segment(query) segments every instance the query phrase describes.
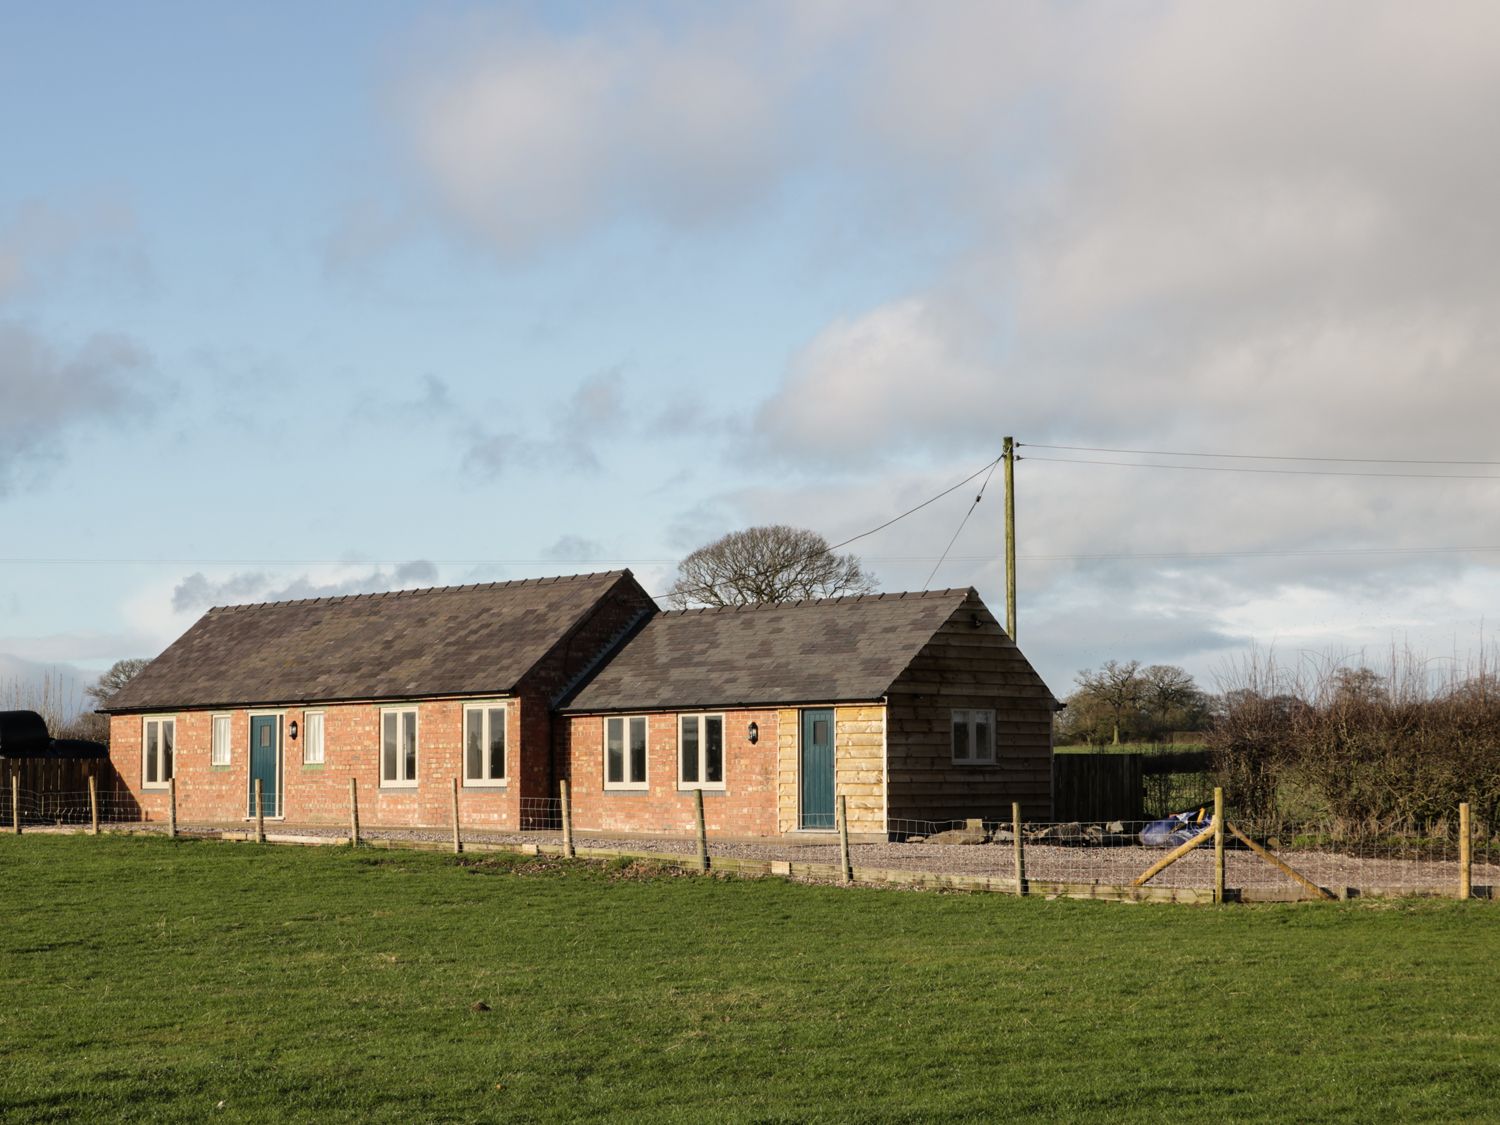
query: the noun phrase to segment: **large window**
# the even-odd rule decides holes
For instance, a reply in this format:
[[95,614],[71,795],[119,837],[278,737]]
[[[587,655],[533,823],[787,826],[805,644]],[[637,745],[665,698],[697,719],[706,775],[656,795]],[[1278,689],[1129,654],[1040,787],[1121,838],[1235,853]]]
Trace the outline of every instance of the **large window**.
[[605,720],[605,789],[647,789],[647,719],[643,716],[625,717],[610,717]]
[[703,788],[724,788],[724,720],[722,715],[682,715],[679,720],[679,787],[684,789]]
[[147,717],[143,720],[143,788],[166,788],[172,776],[174,768],[175,718]]
[[954,709],[952,713],[952,757],[955,764],[990,764],[994,762],[994,710],[968,709]]
[[210,765],[217,767],[224,767],[230,765],[230,729],[231,717],[227,715],[213,715],[212,720],[212,735]]
[[503,703],[467,705],[464,710],[464,781],[466,786],[500,785],[506,781],[506,709]]
[[324,713],[320,711],[304,712],[302,727],[303,733],[303,765],[322,765],[325,759],[324,752]]
[[388,787],[416,787],[418,778],[417,735],[417,711],[412,709],[381,711],[381,785]]

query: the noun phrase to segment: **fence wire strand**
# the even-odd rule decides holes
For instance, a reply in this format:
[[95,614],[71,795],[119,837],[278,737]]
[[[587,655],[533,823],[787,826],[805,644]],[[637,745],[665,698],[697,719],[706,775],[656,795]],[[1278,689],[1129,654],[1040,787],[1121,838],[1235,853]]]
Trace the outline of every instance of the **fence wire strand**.
[[[1456,817],[1405,833],[1379,832],[1346,825],[1290,825],[1284,822],[1237,821],[1232,813],[1225,819],[1258,846],[1314,885],[1339,898],[1361,896],[1456,895],[1463,871]],[[1026,821],[1020,829],[1026,883],[1033,893],[1064,892],[1082,887],[1127,888],[1140,878],[1182,838],[1162,843],[1149,834],[1149,821],[1069,822]],[[885,870],[977,878],[1002,887],[1014,879],[1016,849],[1012,821],[983,819],[928,820],[893,818],[884,822],[884,841],[870,843],[868,829],[850,846],[850,862],[856,872]],[[28,829],[88,827],[96,811],[101,828],[134,825],[165,831],[167,817],[161,810],[147,810],[127,791],[101,789],[92,805],[88,791],[44,792],[0,790],[0,830]],[[460,789],[459,817],[464,840],[499,844],[560,842],[564,809],[560,798],[522,797],[512,811],[468,808]],[[833,832],[754,840],[729,837],[711,812],[705,817],[709,853],[715,857],[784,862],[810,869],[839,863],[839,844]],[[628,834],[601,823],[575,832],[580,848],[612,848],[646,855],[691,853],[697,821],[690,811],[661,813],[645,822],[632,818]],[[1225,887],[1246,897],[1306,897],[1311,891],[1226,831]],[[1200,891],[1214,887],[1215,847],[1209,831],[1201,844],[1152,877],[1145,886]],[[1500,897],[1500,842],[1487,825],[1476,825],[1471,834],[1471,884],[1477,897]],[[373,840],[442,840],[451,825],[406,828],[369,825],[360,834]],[[282,825],[271,830],[287,834],[342,835],[347,825]],[[225,825],[200,825],[183,818],[184,831],[211,833],[225,831]]]

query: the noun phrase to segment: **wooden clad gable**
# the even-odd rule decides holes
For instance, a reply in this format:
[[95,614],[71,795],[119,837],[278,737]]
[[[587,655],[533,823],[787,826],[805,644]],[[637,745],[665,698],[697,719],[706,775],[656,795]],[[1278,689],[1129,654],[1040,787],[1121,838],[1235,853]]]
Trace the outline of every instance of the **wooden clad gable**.
[[[888,694],[887,716],[889,815],[893,820],[1008,819],[1012,801],[1020,801],[1025,818],[1047,818],[1051,810],[1052,719],[1058,705],[1054,696],[978,596],[972,590],[896,680]],[[953,710],[994,711],[994,764],[960,764],[953,762]]]

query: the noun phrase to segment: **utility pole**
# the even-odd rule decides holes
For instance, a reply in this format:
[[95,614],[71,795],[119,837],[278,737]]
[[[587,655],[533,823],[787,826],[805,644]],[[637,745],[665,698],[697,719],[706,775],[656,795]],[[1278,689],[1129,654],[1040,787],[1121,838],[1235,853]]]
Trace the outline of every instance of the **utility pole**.
[[1014,480],[1015,444],[1013,437],[1007,435],[1003,440],[1003,449],[1005,489],[1006,621],[1007,632],[1012,641],[1016,641],[1017,590],[1016,582],[1015,521],[1015,501]]

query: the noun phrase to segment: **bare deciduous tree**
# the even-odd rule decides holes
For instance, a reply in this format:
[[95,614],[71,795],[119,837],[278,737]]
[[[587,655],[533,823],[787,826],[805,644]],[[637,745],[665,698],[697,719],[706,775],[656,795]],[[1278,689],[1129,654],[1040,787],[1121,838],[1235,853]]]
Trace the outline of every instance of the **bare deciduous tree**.
[[106,672],[100,676],[96,684],[86,689],[86,693],[100,705],[107,703],[114,695],[144,669],[150,661],[142,658],[129,658],[116,661]]
[[1081,690],[1092,696],[1112,714],[1112,743],[1119,745],[1121,724],[1127,712],[1139,707],[1144,694],[1144,684],[1139,674],[1140,663],[1134,660],[1122,664],[1112,659],[1105,662],[1098,671],[1083,670],[1076,678]]
[[673,607],[750,605],[869,593],[878,588],[878,581],[853,554],[834,555],[825,539],[814,531],[772,524],[733,532],[696,550],[683,559],[667,599]]

